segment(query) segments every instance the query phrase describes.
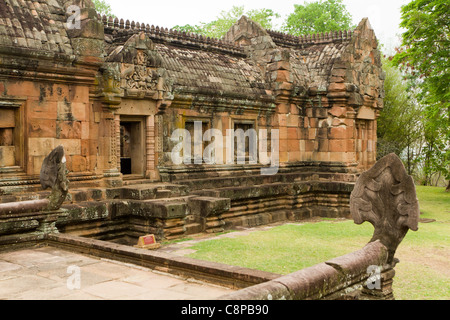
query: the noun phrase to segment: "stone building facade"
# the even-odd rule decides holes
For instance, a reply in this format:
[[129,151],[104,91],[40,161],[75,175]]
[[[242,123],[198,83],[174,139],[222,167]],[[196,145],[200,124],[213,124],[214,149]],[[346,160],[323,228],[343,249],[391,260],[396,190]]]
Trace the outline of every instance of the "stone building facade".
[[[245,212],[266,222],[315,215],[348,215],[348,200],[356,175],[374,165],[376,158],[376,118],[383,105],[383,76],[376,38],[367,19],[362,20],[355,30],[296,37],[265,29],[243,16],[221,40],[183,33],[126,20],[98,16],[89,0],[0,0],[0,194],[3,202],[11,201],[16,191],[33,192],[39,190],[39,174],[43,160],[58,144],[65,148],[71,188],[95,188],[103,190],[100,200],[109,199],[106,190],[150,182],[173,183],[186,190],[178,195],[194,194],[210,200],[200,203],[203,208],[228,207],[218,213],[191,220],[203,226],[199,230],[212,229],[224,225],[224,219],[237,225]],[[200,127],[202,136],[207,129],[215,129],[225,137],[227,129],[266,130],[269,137],[277,129],[279,141],[279,167],[276,175],[263,176],[260,170],[268,165],[257,162],[210,164],[203,162],[173,163],[173,151],[179,141],[172,137],[176,129],[185,129],[193,134]],[[72,4],[80,9],[79,15],[73,10]],[[226,153],[225,148],[214,151]],[[188,221],[182,227],[185,233]]]

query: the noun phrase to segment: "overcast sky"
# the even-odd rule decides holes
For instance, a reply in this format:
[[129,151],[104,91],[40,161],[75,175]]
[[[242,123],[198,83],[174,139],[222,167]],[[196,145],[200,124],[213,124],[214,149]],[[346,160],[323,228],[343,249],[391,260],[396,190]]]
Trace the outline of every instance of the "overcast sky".
[[[222,11],[228,11],[234,6],[244,6],[246,10],[267,8],[279,13],[283,20],[294,11],[294,4],[304,4],[305,0],[227,0],[223,1],[211,0],[158,0],[154,1],[142,0],[106,0],[111,6],[114,14],[120,18],[162,27],[170,28],[176,25],[182,25],[189,24],[193,25],[214,20]],[[354,20],[356,26],[364,17],[368,17],[377,37],[385,46],[387,50],[392,50],[399,42],[398,35],[402,34],[399,28],[401,6],[410,2],[412,0],[343,0]]]

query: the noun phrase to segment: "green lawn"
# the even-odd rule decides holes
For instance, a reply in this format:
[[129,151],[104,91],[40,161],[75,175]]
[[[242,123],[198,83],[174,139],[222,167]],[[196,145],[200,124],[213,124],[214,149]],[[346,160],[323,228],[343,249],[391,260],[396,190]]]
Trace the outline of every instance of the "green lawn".
[[[368,223],[359,226],[348,220],[323,219],[321,222],[300,224],[296,223],[279,226],[266,231],[253,232],[246,236],[216,240],[203,241],[196,244],[190,248],[198,251],[188,256],[193,258],[218,262],[282,274],[287,274],[298,270],[359,249],[369,241],[373,232],[373,227]],[[424,187],[418,186],[417,191],[422,214],[420,218],[435,219],[436,222],[419,224],[419,232],[409,232],[397,251],[397,257],[400,261],[396,268],[396,276],[394,280],[394,291],[396,299],[450,299],[450,193],[445,193],[443,188]]]

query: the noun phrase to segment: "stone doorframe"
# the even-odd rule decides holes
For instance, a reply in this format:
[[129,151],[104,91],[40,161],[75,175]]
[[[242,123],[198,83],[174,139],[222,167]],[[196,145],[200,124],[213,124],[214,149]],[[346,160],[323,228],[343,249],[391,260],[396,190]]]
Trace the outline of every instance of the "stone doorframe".
[[[12,143],[5,144],[4,148],[5,150],[1,150],[0,158],[0,173],[15,172],[22,172],[26,170],[25,156],[24,151],[28,149],[25,146],[25,134],[24,112],[24,108],[27,98],[25,97],[20,97],[0,96],[0,110],[11,111],[12,115],[12,119],[9,119],[13,122],[10,126],[6,124],[6,117],[2,117],[0,120],[0,129],[4,129],[6,132],[6,127],[10,127],[11,131],[10,136]],[[8,155],[2,153],[11,148],[9,157]],[[2,119],[5,125],[1,126]],[[3,165],[2,162],[6,162]]]
[[117,145],[116,149],[118,154],[117,161],[117,167],[120,172],[121,170],[121,161],[120,157],[121,139],[120,124],[124,122],[135,123],[140,127],[139,140],[135,142],[135,147],[139,148],[138,152],[135,149],[135,161],[142,163],[142,170],[138,171],[134,170],[130,177],[143,178],[154,180],[159,180],[159,175],[157,169],[157,161],[156,150],[157,140],[155,123],[157,122],[155,115],[122,115],[116,114],[115,117],[116,126],[115,135]]

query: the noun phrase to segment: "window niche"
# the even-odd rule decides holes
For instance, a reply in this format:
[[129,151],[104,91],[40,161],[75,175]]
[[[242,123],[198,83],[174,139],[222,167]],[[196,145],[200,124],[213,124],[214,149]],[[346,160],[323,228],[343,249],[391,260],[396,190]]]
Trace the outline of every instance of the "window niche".
[[23,133],[21,133],[20,118],[20,112],[22,104],[22,101],[18,101],[14,99],[7,99],[3,97],[0,97],[0,172],[10,169],[18,168],[22,166],[22,155],[20,146],[23,145]]
[[239,163],[244,162],[253,163],[257,161],[258,140],[255,122],[254,120],[233,120],[234,139],[233,143],[234,147],[234,157],[236,162]]
[[[203,155],[205,147],[203,140],[206,131],[210,129],[210,123],[209,119],[195,118],[189,118],[184,120],[184,129],[189,132],[190,138],[190,148],[183,148],[183,153],[182,155],[185,163],[190,163],[201,164],[204,162]],[[196,130],[196,122],[202,125]],[[187,149],[191,152],[186,152]]]

